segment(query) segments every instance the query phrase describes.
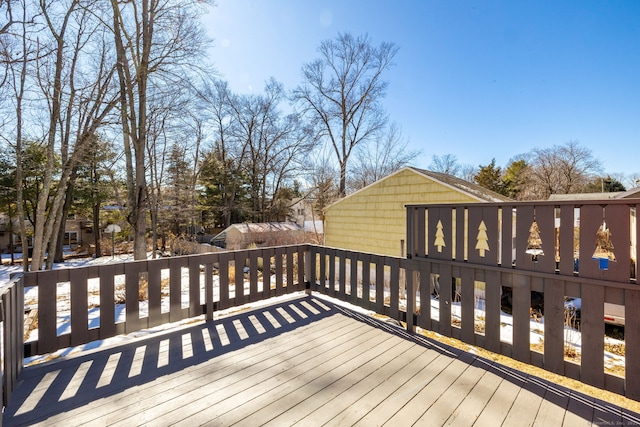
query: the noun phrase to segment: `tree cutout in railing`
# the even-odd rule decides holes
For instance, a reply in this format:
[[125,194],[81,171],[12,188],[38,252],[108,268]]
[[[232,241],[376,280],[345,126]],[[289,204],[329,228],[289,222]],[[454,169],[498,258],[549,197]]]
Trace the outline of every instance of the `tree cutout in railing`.
[[477,241],[475,249],[479,251],[479,257],[485,257],[485,252],[490,250],[488,242],[487,228],[483,220],[482,220],[478,228]]
[[444,238],[443,226],[440,220],[439,220],[436,226],[436,229],[434,245],[435,246],[437,247],[438,252],[442,253],[442,248],[446,246]]
[[531,226],[529,230],[529,234],[527,244],[527,248],[525,253],[530,254],[533,262],[538,262],[538,256],[544,255],[542,247],[542,241],[540,235],[540,231],[537,223],[535,219],[534,219]]
[[591,259],[598,260],[600,270],[607,270],[610,261],[615,262],[616,258],[613,251],[614,247],[611,241],[611,235],[610,231],[606,225],[606,222],[603,220],[602,226],[598,228],[596,235],[595,249]]

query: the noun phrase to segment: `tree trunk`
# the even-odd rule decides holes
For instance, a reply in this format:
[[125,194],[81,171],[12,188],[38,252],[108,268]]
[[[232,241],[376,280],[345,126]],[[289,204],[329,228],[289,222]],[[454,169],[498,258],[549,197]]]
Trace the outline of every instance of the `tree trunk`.
[[341,162],[340,163],[340,170],[339,191],[339,197],[342,197],[341,198],[346,196],[346,176],[347,162],[347,158],[343,157]]
[[66,191],[64,204],[62,208],[58,231],[58,235],[53,262],[56,263],[60,263],[64,262],[64,256],[63,252],[64,246],[64,238],[66,230],[66,225],[68,213],[70,209],[73,197],[73,189],[74,185],[70,182],[68,186]]
[[[26,31],[23,31],[23,52],[18,89],[16,91],[17,96],[16,103],[16,121],[17,125],[16,136],[16,181],[17,203],[17,213],[19,224],[20,235],[22,244],[22,257],[23,269],[25,272],[29,270],[28,253],[28,242],[27,238],[24,205],[23,180],[23,157],[22,130],[23,124],[22,109],[27,67],[26,40]],[[23,30],[26,24],[23,23]]]
[[[42,11],[47,19],[51,33],[56,42],[55,51],[55,69],[53,81],[53,89],[50,100],[49,123],[47,131],[47,141],[46,146],[47,158],[44,171],[43,188],[38,198],[36,210],[32,263],[32,270],[42,270],[45,254],[45,248],[53,230],[51,221],[47,219],[47,207],[51,191],[52,177],[54,162],[54,152],[57,132],[61,114],[62,94],[62,73],[65,63],[64,59],[65,39],[67,25],[76,6],[74,2],[65,13],[59,32],[54,28],[47,15],[45,10]],[[51,212],[56,212],[57,207],[51,207]]]
[[93,212],[93,235],[95,250],[95,257],[98,258],[102,256],[101,250],[100,237],[101,237],[100,220],[99,216],[100,212],[100,203],[98,202],[93,204],[92,208]]

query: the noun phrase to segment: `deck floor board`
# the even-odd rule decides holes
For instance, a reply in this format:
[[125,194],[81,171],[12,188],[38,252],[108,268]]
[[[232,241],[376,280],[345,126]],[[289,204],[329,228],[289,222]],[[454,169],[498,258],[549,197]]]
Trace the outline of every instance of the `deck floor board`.
[[455,413],[468,412],[469,408],[465,406],[461,407],[462,403],[467,398],[486,372],[485,370],[478,366],[480,363],[477,358],[473,363],[467,367],[464,371],[431,406],[418,420],[418,425],[425,425],[431,421],[436,425],[444,425]]
[[[385,400],[414,375],[416,369],[427,365],[436,355],[423,348],[413,347],[403,355],[407,357],[396,357],[382,369],[374,371],[365,378],[347,389],[343,392],[334,396],[330,400],[322,401],[310,397],[303,403],[308,407],[314,408],[306,416],[299,420],[302,425],[351,425],[377,405]],[[273,420],[267,425],[289,425],[294,417],[288,412]]]
[[638,414],[426,338],[408,333],[397,327],[314,296],[304,296],[207,322],[191,325],[101,349],[26,368],[3,416],[3,425],[79,426],[86,425],[135,426],[195,425],[303,425],[307,426],[384,425],[478,425],[618,425],[640,419]]

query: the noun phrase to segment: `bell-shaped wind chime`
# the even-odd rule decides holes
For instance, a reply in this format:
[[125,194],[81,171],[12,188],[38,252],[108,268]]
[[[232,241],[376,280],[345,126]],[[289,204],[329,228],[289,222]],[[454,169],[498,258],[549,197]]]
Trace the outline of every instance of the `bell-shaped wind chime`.
[[538,262],[538,256],[544,255],[542,247],[542,241],[540,235],[540,231],[534,215],[534,219],[530,228],[529,233],[528,239],[527,246],[525,253],[530,254],[533,262]]
[[595,249],[591,259],[599,261],[599,268],[602,270],[607,270],[610,261],[615,263],[616,259],[613,251],[614,247],[611,241],[611,234],[603,218],[603,224],[597,229],[596,236]]
[[525,253],[530,254],[532,258],[532,261],[537,262],[538,260],[538,256],[544,255],[542,247],[542,241],[540,235],[540,231],[535,218],[530,228],[527,246]]

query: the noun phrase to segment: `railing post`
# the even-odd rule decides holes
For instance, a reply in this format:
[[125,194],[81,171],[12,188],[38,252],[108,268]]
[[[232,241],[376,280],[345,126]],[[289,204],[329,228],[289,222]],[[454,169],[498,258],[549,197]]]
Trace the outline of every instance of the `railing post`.
[[416,326],[414,322],[414,314],[416,311],[416,294],[418,279],[418,265],[414,262],[408,261],[400,266],[405,269],[406,285],[406,330],[411,333],[416,332]]
[[310,296],[312,292],[311,287],[310,278],[312,277],[311,270],[311,253],[309,245],[305,245],[303,253],[304,259],[304,275],[305,293]]
[[0,295],[1,304],[0,309],[3,327],[2,340],[2,346],[0,350],[2,358],[2,384],[0,388],[0,401],[3,407],[7,405],[9,399],[13,391],[17,384],[17,380],[23,368],[24,358],[24,274],[18,274],[5,286]]
[[409,206],[406,209],[406,250],[407,258],[412,258],[415,252],[414,250],[415,242],[415,231],[414,214],[415,208]]
[[640,310],[637,309],[640,305],[640,290],[627,290],[625,293],[625,304],[626,308],[625,321],[628,327],[625,331],[625,393],[626,397],[636,400],[640,400],[640,382],[636,380],[640,375],[640,326]]

